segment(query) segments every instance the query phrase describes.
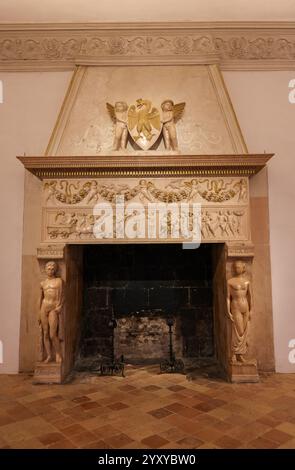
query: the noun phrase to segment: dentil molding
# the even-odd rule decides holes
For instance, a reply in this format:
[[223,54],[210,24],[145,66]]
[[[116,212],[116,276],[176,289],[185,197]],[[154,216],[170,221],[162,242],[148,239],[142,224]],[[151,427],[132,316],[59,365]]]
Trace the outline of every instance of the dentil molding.
[[0,24],[0,70],[5,71],[38,70],[63,70],[72,69],[77,65],[119,65],[184,64],[206,64],[219,63],[222,70],[295,70],[295,22],[176,22],[159,23],[115,23],[37,24]]
[[27,170],[42,180],[54,178],[90,178],[115,177],[119,178],[134,177],[188,177],[207,176],[211,177],[236,176],[251,176],[262,170],[274,154],[260,154],[202,155],[174,154],[163,152],[151,152],[141,155],[113,152],[97,156],[51,156],[21,156],[17,157]]

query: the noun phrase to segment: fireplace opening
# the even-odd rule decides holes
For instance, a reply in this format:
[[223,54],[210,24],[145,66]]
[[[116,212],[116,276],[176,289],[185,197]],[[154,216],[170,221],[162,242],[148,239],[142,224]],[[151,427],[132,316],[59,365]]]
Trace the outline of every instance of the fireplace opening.
[[[113,343],[116,356],[124,355],[125,362],[133,364],[143,364],[158,363],[169,355],[169,330],[166,319],[173,318],[173,344],[176,357],[183,359],[186,364],[191,360],[198,361],[215,360],[213,312],[212,269],[212,245],[204,244],[198,249],[183,249],[181,244],[123,244],[121,245],[84,245],[83,278],[83,301],[78,352],[76,360],[76,370],[91,370],[91,366],[97,360],[111,357]],[[112,329],[109,325],[113,314],[117,323],[112,342]]]

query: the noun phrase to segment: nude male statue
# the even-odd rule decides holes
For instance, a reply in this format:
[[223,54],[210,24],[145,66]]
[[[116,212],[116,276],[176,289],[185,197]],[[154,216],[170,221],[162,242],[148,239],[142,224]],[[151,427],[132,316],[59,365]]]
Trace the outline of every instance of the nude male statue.
[[236,275],[227,281],[227,314],[232,323],[232,362],[245,362],[244,356],[247,352],[248,346],[247,342],[249,329],[249,322],[251,317],[252,305],[252,294],[250,281],[245,277],[246,267],[245,263],[239,260],[234,262],[233,268]]
[[62,363],[61,347],[60,343],[61,337],[61,315],[63,304],[63,282],[60,277],[56,277],[57,269],[57,265],[55,261],[48,261],[45,266],[45,270],[47,277],[46,281],[41,282],[40,303],[39,316],[38,321],[41,328],[42,338],[46,355],[44,362],[47,363],[53,360],[53,347],[55,352],[55,363]]

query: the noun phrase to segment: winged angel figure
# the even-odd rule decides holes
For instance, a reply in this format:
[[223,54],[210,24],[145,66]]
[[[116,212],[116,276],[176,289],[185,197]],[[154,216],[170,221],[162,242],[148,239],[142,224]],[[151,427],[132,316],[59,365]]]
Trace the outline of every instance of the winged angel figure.
[[185,106],[185,101],[174,105],[173,101],[169,99],[166,100],[161,103],[162,115],[163,133],[165,148],[168,150],[178,150],[178,144],[176,128],[176,123],[182,116]]
[[127,111],[128,107],[127,103],[120,101],[121,102],[116,102],[114,106],[109,103],[106,103],[107,109],[111,118],[115,125],[114,142],[113,146],[114,150],[125,149],[127,145],[128,134],[127,121]]

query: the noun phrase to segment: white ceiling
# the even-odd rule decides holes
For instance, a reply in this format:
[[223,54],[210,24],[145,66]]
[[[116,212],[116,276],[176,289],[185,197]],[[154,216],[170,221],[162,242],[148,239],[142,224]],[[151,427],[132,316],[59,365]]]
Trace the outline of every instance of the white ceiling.
[[295,0],[9,0],[0,0],[0,23],[35,22],[113,22],[136,21],[204,21],[237,20],[235,21],[268,20],[276,21],[283,20],[295,20]]

